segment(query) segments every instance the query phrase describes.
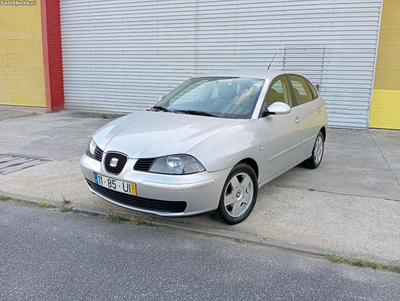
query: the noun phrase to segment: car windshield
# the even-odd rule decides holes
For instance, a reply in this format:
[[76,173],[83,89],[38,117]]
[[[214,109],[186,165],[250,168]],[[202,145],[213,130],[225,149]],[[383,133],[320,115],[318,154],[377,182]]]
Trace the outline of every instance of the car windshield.
[[264,83],[262,79],[227,77],[202,77],[200,78],[192,78],[180,85],[155,105],[153,109],[180,113],[238,119],[250,119]]

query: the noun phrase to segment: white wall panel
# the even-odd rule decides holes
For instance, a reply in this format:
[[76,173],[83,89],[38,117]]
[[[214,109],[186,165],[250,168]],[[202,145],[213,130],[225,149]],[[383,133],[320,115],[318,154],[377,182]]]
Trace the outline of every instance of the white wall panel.
[[368,124],[368,113],[373,83],[373,77],[380,18],[381,0],[283,0],[279,1],[251,0],[183,0],[147,1],[61,0],[61,17],[65,97],[66,108],[104,112],[129,112],[148,108],[155,103],[160,95],[164,94],[188,77],[219,69],[266,67],[276,52],[278,52],[271,69],[291,69],[307,76],[315,83],[321,83],[321,92],[327,104],[329,126],[366,128]]

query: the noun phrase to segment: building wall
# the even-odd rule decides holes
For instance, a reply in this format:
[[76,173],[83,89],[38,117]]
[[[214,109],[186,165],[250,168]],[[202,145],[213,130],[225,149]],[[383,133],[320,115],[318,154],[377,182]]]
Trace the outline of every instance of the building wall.
[[36,0],[36,5],[1,5],[0,10],[0,104],[13,105],[37,106],[46,107],[43,59],[40,0]]
[[146,109],[155,104],[159,96],[168,92],[178,84],[192,75],[199,75],[215,70],[242,68],[266,68],[276,53],[271,69],[300,72],[308,77],[316,84],[321,84],[321,93],[327,105],[328,124],[333,127],[368,128],[370,104],[373,84],[382,0],[209,0],[205,1],[189,0],[158,1],[120,0],[117,5],[107,0],[61,0],[61,28],[66,108],[103,112],[128,112]]
[[396,0],[384,0],[383,7],[380,33],[378,55],[373,93],[370,112],[370,119],[369,128],[377,128],[400,129],[400,18],[400,1]]

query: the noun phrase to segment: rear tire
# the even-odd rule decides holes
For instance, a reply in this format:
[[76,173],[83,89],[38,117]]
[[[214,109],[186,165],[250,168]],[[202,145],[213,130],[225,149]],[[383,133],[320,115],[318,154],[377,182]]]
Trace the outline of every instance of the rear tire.
[[257,176],[253,169],[248,165],[244,163],[240,163],[234,167],[228,176],[222,191],[218,208],[216,214],[219,219],[230,225],[237,224],[245,220],[251,213],[256,203],[258,192],[258,185]]
[[318,168],[322,161],[323,156],[324,152],[324,135],[320,131],[315,141],[311,157],[303,162],[303,166],[310,169],[314,169]]

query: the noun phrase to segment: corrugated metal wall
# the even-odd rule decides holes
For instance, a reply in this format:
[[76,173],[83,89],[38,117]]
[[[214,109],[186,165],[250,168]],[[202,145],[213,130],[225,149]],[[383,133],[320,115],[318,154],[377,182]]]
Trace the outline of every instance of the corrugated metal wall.
[[368,114],[371,95],[380,18],[381,0],[282,0],[278,1],[252,0],[193,0],[143,1],[121,0],[117,2],[98,0],[61,0],[61,17],[65,96],[66,108],[107,112],[127,112],[146,109],[155,103],[159,97],[190,76],[202,74],[211,70],[268,66],[275,52],[278,52],[271,69],[281,69],[289,67],[300,70],[317,84],[322,80],[321,91],[327,103],[329,126],[366,128],[368,124]]

